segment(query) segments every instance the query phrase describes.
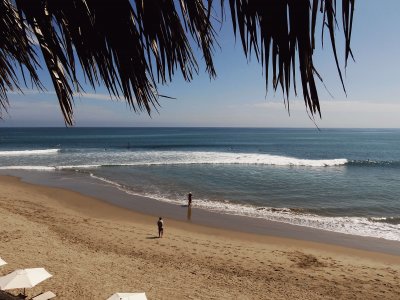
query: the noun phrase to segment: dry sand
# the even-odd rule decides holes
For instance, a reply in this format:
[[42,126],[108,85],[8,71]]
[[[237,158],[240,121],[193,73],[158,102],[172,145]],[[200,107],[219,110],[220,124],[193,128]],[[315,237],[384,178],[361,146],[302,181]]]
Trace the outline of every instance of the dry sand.
[[19,268],[44,267],[54,276],[26,293],[30,296],[48,290],[55,292],[59,299],[105,299],[115,292],[146,292],[149,300],[158,299],[400,299],[400,257],[310,242],[241,233],[170,220],[165,220],[165,233],[162,239],[156,238],[156,216],[148,216],[129,211],[68,190],[44,187],[20,182],[17,178],[0,176],[0,256],[9,264],[0,268],[0,276]]

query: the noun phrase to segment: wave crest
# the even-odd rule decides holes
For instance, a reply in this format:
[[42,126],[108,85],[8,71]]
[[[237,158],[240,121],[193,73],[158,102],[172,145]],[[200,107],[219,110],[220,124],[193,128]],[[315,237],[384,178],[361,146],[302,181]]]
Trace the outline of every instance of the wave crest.
[[56,154],[62,150],[60,149],[43,149],[41,150],[14,150],[4,151],[0,151],[0,156],[21,156],[40,155],[51,155]]
[[377,223],[386,223],[396,225],[400,224],[400,217],[372,217],[368,219],[369,221]]
[[[111,152],[97,151],[86,153],[82,158],[82,154],[70,156],[63,151],[64,159],[60,156],[57,160],[64,160],[65,166],[62,162],[56,165],[48,165],[60,170],[63,169],[71,169],[107,167],[139,166],[166,165],[250,165],[264,165],[277,166],[300,167],[328,167],[345,165],[349,162],[346,158],[330,159],[304,159],[286,156],[254,153],[207,152],[163,151],[143,151]],[[36,155],[57,153],[60,149],[48,149],[49,150],[21,151],[10,151],[0,152],[9,156],[16,155]],[[3,165],[3,169],[16,169],[17,165],[7,167]],[[76,164],[69,164],[70,161],[79,162]],[[91,164],[91,162],[96,162],[96,164]]]
[[173,165],[206,164],[220,165],[221,164],[237,164],[260,165],[287,166],[325,167],[335,166],[339,166],[347,164],[348,160],[344,158],[332,159],[304,159],[286,156],[254,153],[241,153],[219,152],[203,152],[197,151],[193,152],[177,151],[146,151],[142,152],[132,152],[120,154],[120,162],[116,163],[103,164],[102,166],[128,166],[151,165]]
[[55,171],[56,169],[55,167],[47,166],[3,166],[5,167],[0,167],[0,170],[24,170],[45,171]]

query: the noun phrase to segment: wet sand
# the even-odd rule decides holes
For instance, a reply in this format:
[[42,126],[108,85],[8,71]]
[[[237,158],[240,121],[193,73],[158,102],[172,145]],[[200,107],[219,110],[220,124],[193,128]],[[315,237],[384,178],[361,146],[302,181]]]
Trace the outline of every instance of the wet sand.
[[[276,227],[274,235],[250,233],[244,228],[221,229],[202,225],[200,220],[193,223],[200,213],[193,206],[191,222],[186,221],[188,208],[182,207],[182,220],[165,217],[165,236],[161,239],[156,238],[156,223],[158,213],[152,215],[135,212],[70,190],[29,184],[12,177],[0,176],[0,256],[9,263],[0,268],[0,276],[18,268],[44,267],[55,276],[27,292],[31,295],[51,289],[61,299],[105,299],[115,292],[146,292],[149,299],[375,299],[400,299],[400,256],[381,251],[394,245],[385,246],[385,241],[375,239],[376,251],[367,251],[345,242],[346,247],[321,242],[321,237],[312,241],[300,226],[294,231],[292,239],[278,233],[292,231],[284,227]],[[375,244],[368,240],[357,244]]]
[[358,236],[334,232],[262,219],[243,216],[223,214],[198,208],[194,202],[193,209],[188,210],[186,198],[175,204],[161,201],[135,194],[127,194],[125,189],[120,190],[114,186],[92,178],[85,173],[60,171],[56,172],[47,172],[7,170],[7,174],[15,175],[25,182],[71,190],[99,199],[117,206],[147,215],[160,216],[175,220],[201,225],[226,229],[237,232],[242,232],[288,238],[334,245],[357,249],[396,255],[400,255],[400,242],[375,238]]

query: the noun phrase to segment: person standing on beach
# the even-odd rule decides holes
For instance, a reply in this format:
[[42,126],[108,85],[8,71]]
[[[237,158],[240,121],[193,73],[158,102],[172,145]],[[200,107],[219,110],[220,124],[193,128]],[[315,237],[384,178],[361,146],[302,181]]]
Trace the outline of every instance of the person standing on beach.
[[188,207],[190,207],[192,203],[192,194],[193,193],[189,192],[188,197]]
[[164,223],[162,217],[159,217],[159,219],[157,223],[158,227],[158,231],[159,237],[160,239],[163,235],[163,231]]

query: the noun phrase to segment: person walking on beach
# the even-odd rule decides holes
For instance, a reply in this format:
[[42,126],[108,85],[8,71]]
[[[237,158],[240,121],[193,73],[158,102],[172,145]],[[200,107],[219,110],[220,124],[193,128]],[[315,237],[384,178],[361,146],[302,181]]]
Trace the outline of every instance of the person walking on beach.
[[157,223],[158,227],[158,231],[159,237],[160,239],[163,235],[163,231],[164,223],[162,217],[159,217],[159,219]]
[[193,193],[189,192],[188,197],[188,207],[190,207],[192,203],[192,194]]

